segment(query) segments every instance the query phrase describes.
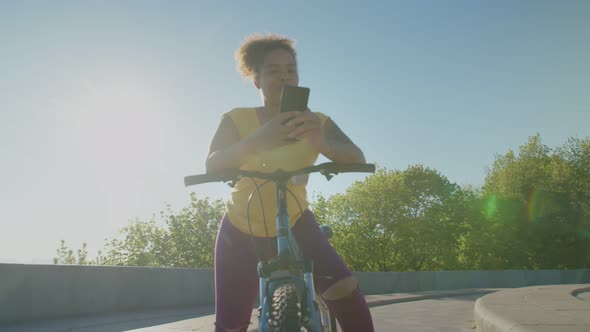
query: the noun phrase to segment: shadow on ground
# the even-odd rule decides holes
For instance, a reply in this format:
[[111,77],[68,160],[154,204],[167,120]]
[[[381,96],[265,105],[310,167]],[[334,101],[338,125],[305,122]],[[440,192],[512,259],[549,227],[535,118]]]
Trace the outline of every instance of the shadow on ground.
[[214,309],[210,306],[201,306],[197,307],[185,307],[168,309],[164,310],[160,309],[147,311],[135,312],[128,312],[120,314],[108,314],[81,316],[74,318],[68,318],[39,321],[32,323],[17,323],[4,325],[0,324],[0,332],[33,331],[37,332],[68,331],[78,331],[91,332],[95,331],[110,332],[116,332],[147,328],[210,315],[214,314]]

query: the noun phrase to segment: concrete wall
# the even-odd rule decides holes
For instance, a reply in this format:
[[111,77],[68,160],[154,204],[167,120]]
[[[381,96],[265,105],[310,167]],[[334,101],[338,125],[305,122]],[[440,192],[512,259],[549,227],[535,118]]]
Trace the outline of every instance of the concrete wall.
[[563,284],[590,283],[590,269],[578,269],[576,270],[518,270],[466,271],[434,271],[412,272],[380,272],[376,273],[358,272],[353,273],[359,279],[362,292],[367,295],[424,291],[478,288],[512,288],[538,285]]
[[[95,313],[103,313],[205,304],[212,304],[214,300],[213,273],[211,269],[194,269],[57,265],[0,264],[0,323],[72,316]],[[590,268],[585,270],[493,271],[458,271],[355,273],[360,281],[361,289],[365,295],[378,294],[472,288],[506,288],[545,284],[571,284],[590,283]]]
[[80,266],[74,265],[40,265],[0,264],[0,322],[25,321],[46,318],[63,317],[94,313],[103,313],[212,303],[214,297],[213,286],[213,272],[208,269],[187,269],[169,268]]

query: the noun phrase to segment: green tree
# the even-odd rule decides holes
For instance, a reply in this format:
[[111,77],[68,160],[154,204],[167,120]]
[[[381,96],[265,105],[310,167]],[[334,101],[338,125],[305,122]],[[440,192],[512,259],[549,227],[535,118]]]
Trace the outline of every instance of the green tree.
[[73,249],[71,249],[65,244],[65,240],[61,240],[60,245],[60,246],[57,250],[57,257],[53,257],[53,263],[56,264],[75,264],[76,262],[76,257],[75,257]]
[[98,257],[94,260],[88,260],[87,244],[83,243],[81,248],[77,250],[77,257],[75,253],[74,255],[74,250],[70,248],[66,245],[64,240],[60,240],[60,246],[57,250],[57,257],[53,257],[53,264],[66,264],[89,265],[100,265],[100,251]]
[[460,187],[452,183],[436,171],[419,165],[410,167],[404,171],[393,171],[381,169],[361,182],[357,182],[347,189],[345,194],[335,195],[328,199],[319,196],[313,206],[318,221],[332,226],[335,233],[332,243],[352,269],[358,271],[387,271],[432,270],[458,266],[459,234],[463,226],[465,214],[461,212],[463,195]]
[[102,259],[103,265],[145,266],[161,266],[161,260],[162,252],[167,249],[165,245],[166,229],[157,225],[157,221],[154,216],[149,222],[144,222],[137,220],[130,222],[130,224],[119,231],[119,236],[112,239],[105,246],[105,255]]
[[190,267],[211,268],[213,264],[213,253],[216,233],[224,211],[224,204],[221,200],[212,201],[208,198],[199,199],[192,192],[190,205],[179,212],[173,212],[169,205],[159,214],[160,218],[153,217],[148,223],[136,220],[120,230],[119,236],[112,239],[106,244],[105,255],[100,258],[103,265],[153,266],[170,267]]
[[482,267],[501,268],[574,268],[588,266],[590,249],[590,244],[587,232],[590,225],[589,195],[590,191],[590,139],[571,139],[565,144],[554,151],[542,144],[540,134],[529,138],[527,144],[520,146],[518,156],[513,151],[497,156],[492,168],[486,176],[482,199],[487,221],[486,229],[487,235],[482,237],[491,242],[480,246],[495,254],[495,260],[481,260]]
[[198,200],[192,193],[190,206],[184,209],[180,213],[174,214],[168,208],[168,212],[162,215],[166,222],[168,227],[168,231],[166,240],[168,251],[163,257],[168,264],[174,264],[171,266],[188,267],[213,267],[214,251],[215,240],[221,219],[225,210],[225,203],[220,200],[214,201],[208,199]]

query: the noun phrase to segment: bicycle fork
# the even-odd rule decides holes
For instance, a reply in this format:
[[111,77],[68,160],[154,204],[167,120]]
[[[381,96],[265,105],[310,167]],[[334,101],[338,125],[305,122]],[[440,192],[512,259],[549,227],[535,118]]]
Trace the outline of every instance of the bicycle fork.
[[313,262],[306,262],[306,268],[304,274],[304,282],[306,286],[306,302],[307,316],[309,320],[306,325],[310,327],[313,332],[317,331],[320,332],[321,330],[320,328],[322,324],[318,306],[316,308],[316,295],[314,282],[313,277]]

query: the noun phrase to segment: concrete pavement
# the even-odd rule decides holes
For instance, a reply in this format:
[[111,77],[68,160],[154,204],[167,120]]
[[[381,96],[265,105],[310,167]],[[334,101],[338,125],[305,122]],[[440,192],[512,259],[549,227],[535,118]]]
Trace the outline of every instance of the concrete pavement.
[[590,291],[590,284],[580,284],[576,285],[558,285],[536,286],[502,290],[479,298],[475,304],[474,315],[478,330],[482,332],[530,332],[534,331],[545,332],[559,332],[563,331],[574,332],[590,331]]
[[[434,331],[457,331],[458,326],[470,328],[473,315],[473,303],[478,297],[496,291],[492,289],[466,289],[465,290],[437,291],[406,293],[401,293],[386,295],[370,295],[366,297],[371,310],[377,331],[411,331],[420,332],[429,330]],[[76,319],[48,320],[0,326],[0,332],[30,331],[35,332],[76,331],[81,332],[112,332],[127,331],[156,332],[179,331],[212,331],[214,319],[212,306],[201,306],[175,309],[146,311],[112,315],[98,315],[75,318]],[[438,306],[426,309],[422,306],[432,306],[436,304],[426,302],[434,299],[457,299],[457,303],[463,307],[453,314],[454,320],[449,321],[449,314],[443,311],[449,308],[447,300],[447,306]],[[412,312],[417,313],[432,312],[438,310],[441,315],[436,322],[414,315],[410,317]],[[407,329],[399,329],[395,326],[390,326],[392,317],[401,324],[406,324]],[[252,323],[250,331],[256,331],[255,324],[257,319],[253,310]],[[453,327],[447,330],[442,330],[438,327],[445,324]],[[467,296],[471,301],[464,301]],[[403,306],[403,311],[399,306]]]
[[464,295],[442,298],[427,299],[413,302],[404,302],[380,306],[371,308],[371,312],[374,318],[375,331],[416,332],[474,332],[473,309],[475,302],[480,295],[475,294],[473,295]]
[[[590,331],[590,283],[577,285],[553,285],[503,289],[472,289],[374,295],[365,296],[373,314],[376,331],[421,332],[431,331],[446,332],[456,331],[507,332]],[[194,307],[81,317],[71,319],[38,321],[9,325],[0,325],[0,332],[28,331],[39,332],[73,331],[94,332],[111,332],[128,331],[151,332],[184,331],[212,331],[214,319],[212,306]],[[256,331],[255,325],[256,319],[254,310],[250,332]]]

